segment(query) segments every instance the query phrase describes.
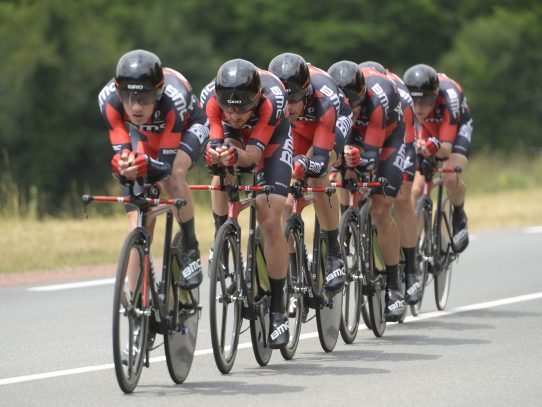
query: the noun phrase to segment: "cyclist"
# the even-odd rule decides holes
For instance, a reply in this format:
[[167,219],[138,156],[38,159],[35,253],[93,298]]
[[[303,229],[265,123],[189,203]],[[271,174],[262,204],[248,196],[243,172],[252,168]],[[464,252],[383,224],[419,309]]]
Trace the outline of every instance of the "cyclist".
[[[330,187],[330,180],[325,176],[339,156],[343,149],[346,136],[352,125],[352,114],[333,79],[324,71],[307,63],[299,54],[284,53],[273,58],[268,69],[282,81],[288,93],[288,105],[289,117],[292,127],[294,154],[292,176],[296,179],[302,179],[306,176],[311,177],[308,184],[314,187]],[[329,198],[324,194],[314,194],[315,210],[321,227],[325,234],[328,251],[325,269],[325,289],[332,292],[338,292],[343,288],[346,278],[338,240],[339,212],[338,198],[334,195]]]
[[[269,341],[271,348],[279,348],[287,344],[289,339],[288,320],[286,313],[284,292],[287,270],[288,253],[287,242],[282,230],[281,216],[285,206],[292,165],[292,143],[290,126],[287,118],[286,93],[280,81],[270,73],[257,67],[250,62],[242,59],[234,59],[224,63],[220,68],[214,81],[205,87],[201,97],[210,121],[211,130],[210,139],[206,151],[206,161],[208,166],[218,165],[226,167],[235,166],[246,169],[254,168],[258,185],[272,185],[276,189],[268,196],[261,194],[256,197],[257,220],[264,238],[264,250],[271,289],[271,323]],[[213,213],[217,229],[227,218],[227,197],[225,193],[218,192],[212,195]],[[215,176],[213,183],[218,182]]]
[[[427,158],[434,157],[445,160],[443,166],[447,168],[458,166],[464,170],[468,163],[473,123],[471,113],[462,89],[459,84],[444,74],[436,72],[434,68],[424,64],[419,64],[411,67],[405,72],[403,79],[413,99],[415,115],[420,124],[419,140],[417,142],[418,153]],[[452,247],[455,253],[460,253],[468,246],[469,240],[468,235],[467,218],[464,209],[466,186],[463,180],[457,178],[457,173],[444,173],[443,179],[449,199],[453,206],[452,225],[453,230]],[[422,195],[424,179],[420,173],[416,173],[412,192],[414,201]]]
[[404,311],[404,301],[402,293],[402,284],[398,267],[399,259],[400,239],[398,227],[391,213],[391,209],[401,185],[406,154],[404,140],[404,125],[398,88],[387,76],[371,68],[361,68],[352,61],[341,61],[332,65],[328,71],[345,93],[352,108],[354,119],[354,125],[344,147],[344,159],[347,167],[357,167],[361,172],[376,171],[376,176],[386,178],[389,182],[389,186],[375,190],[371,197],[370,212],[376,227],[386,269],[386,302],[385,315],[386,321],[393,322],[398,320]]
[[[187,289],[194,288],[200,284],[202,279],[198,241],[195,234],[194,209],[191,193],[186,183],[186,173],[196,162],[202,153],[209,135],[208,121],[203,110],[188,81],[178,72],[170,68],[163,67],[159,58],[149,51],[138,49],[126,53],[119,59],[116,69],[115,77],[108,82],[99,94],[99,106],[108,128],[111,143],[115,154],[112,160],[113,172],[131,181],[144,176],[152,183],[161,180],[160,184],[172,198],[184,198],[188,204],[181,209],[179,222],[183,233],[184,251],[181,260],[180,286]],[[137,214],[134,208],[127,205],[130,228],[136,228]],[[154,225],[149,225],[151,231]]]
[[416,270],[416,259],[415,247],[417,239],[416,226],[416,216],[414,207],[411,200],[412,190],[412,184],[414,179],[416,167],[416,149],[414,144],[415,136],[415,119],[413,111],[413,102],[408,89],[401,79],[396,75],[379,63],[374,61],[366,61],[359,64],[360,68],[370,67],[379,72],[384,74],[397,85],[401,100],[402,115],[405,126],[404,140],[406,152],[405,165],[403,169],[403,181],[400,189],[397,195],[395,205],[402,249],[405,257],[406,290],[405,295],[405,301],[409,304],[415,304],[421,299],[422,293],[422,288]]

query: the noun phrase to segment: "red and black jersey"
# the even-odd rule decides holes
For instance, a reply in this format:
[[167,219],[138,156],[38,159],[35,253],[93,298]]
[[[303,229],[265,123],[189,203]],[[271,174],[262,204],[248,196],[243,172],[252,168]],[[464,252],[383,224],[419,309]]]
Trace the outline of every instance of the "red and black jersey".
[[98,98],[100,109],[108,128],[111,142],[114,152],[119,152],[125,148],[146,154],[150,157],[163,163],[169,164],[169,172],[175,157],[183,132],[194,123],[206,123],[207,119],[199,101],[190,84],[182,74],[170,68],[164,68],[164,89],[161,98],[157,101],[151,117],[147,123],[137,126],[131,123],[116,92],[113,78],[109,81],[100,93]]
[[454,144],[458,130],[461,126],[471,120],[471,115],[467,100],[461,87],[459,84],[444,74],[438,73],[439,83],[439,95],[433,111],[425,119],[421,121],[420,136],[423,139],[430,137],[436,137],[442,142],[446,142]]
[[[344,138],[349,131],[352,123],[351,112],[346,99],[341,93],[335,81],[324,71],[314,66],[309,65],[310,79],[310,86],[308,99],[303,112],[292,125],[294,144],[296,144],[296,138],[301,138],[311,142],[312,146],[329,152],[333,149],[336,139],[336,126],[345,127],[339,129]],[[345,119],[343,122],[341,118]]]
[[399,92],[401,102],[402,118],[405,124],[405,143],[410,143],[414,142],[415,138],[415,118],[412,98],[408,89],[400,77],[388,70],[386,72],[386,76],[393,81],[396,85]]
[[286,104],[287,98],[285,88],[279,79],[274,75],[266,70],[258,69],[262,87],[261,97],[252,115],[247,122],[242,130],[237,130],[231,129],[226,121],[224,112],[220,107],[215,97],[215,82],[214,80],[203,89],[201,95],[201,100],[210,122],[210,140],[227,138],[230,131],[234,133],[241,131],[244,145],[255,145],[263,151],[269,143],[276,129],[288,115]]
[[361,137],[365,145],[376,148],[382,148],[385,142],[393,133],[398,126],[402,125],[403,113],[399,91],[396,84],[389,77],[369,67],[362,69],[366,84],[367,92],[365,99],[362,103],[362,109],[359,118],[355,121],[351,135],[348,144],[356,144],[351,138]]

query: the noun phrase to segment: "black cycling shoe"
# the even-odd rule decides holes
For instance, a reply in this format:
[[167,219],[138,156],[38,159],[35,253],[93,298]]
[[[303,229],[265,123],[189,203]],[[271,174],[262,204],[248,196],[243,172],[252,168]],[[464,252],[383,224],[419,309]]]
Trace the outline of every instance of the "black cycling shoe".
[[464,210],[455,209],[452,216],[453,236],[451,244],[452,250],[456,253],[460,253],[465,250],[469,243],[468,228],[467,226],[468,220]]
[[325,278],[324,287],[327,291],[336,292],[342,290],[345,284],[346,280],[346,275],[342,259],[332,256],[328,256],[327,261],[325,267]]
[[404,311],[404,300],[401,292],[393,290],[387,289],[386,292],[386,307],[384,313],[386,322],[397,322],[401,317]]
[[270,323],[269,344],[270,348],[274,349],[278,349],[288,344],[289,338],[289,334],[288,319],[287,315],[283,314],[279,312],[271,312],[270,317]]
[[422,287],[420,283],[416,274],[412,273],[406,275],[406,285],[405,302],[410,305],[413,305],[419,302],[422,296]]
[[198,249],[191,249],[184,251],[181,257],[181,268],[182,270],[179,285],[182,289],[191,289],[195,288],[201,284],[203,278],[200,258],[200,254]]

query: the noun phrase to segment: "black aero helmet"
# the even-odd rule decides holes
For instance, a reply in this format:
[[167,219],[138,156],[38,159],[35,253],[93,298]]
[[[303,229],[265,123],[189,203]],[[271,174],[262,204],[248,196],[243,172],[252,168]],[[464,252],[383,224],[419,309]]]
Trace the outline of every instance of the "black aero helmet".
[[359,64],[360,69],[361,68],[371,68],[383,74],[386,74],[386,70],[384,66],[381,64],[375,61],[365,61]]
[[403,77],[403,81],[408,88],[412,97],[413,97],[414,101],[427,102],[435,101],[437,96],[436,91],[439,87],[439,82],[438,75],[435,69],[425,64],[419,64],[411,67],[406,71]]
[[362,103],[365,97],[365,80],[362,72],[358,65],[350,61],[343,60],[339,62],[334,63],[328,70],[329,75],[333,78],[341,89],[345,94],[349,101],[350,106],[355,107]]
[[310,75],[308,66],[304,58],[297,54],[291,53],[283,53],[272,59],[269,65],[269,71],[276,75],[281,80],[285,87],[288,95],[288,100],[292,102],[297,102],[304,98],[308,93],[310,82]]
[[215,81],[215,88],[216,100],[221,108],[234,108],[241,112],[250,110],[258,103],[261,90],[261,83],[259,73],[255,65],[250,62],[243,59],[234,59],[224,63],[219,69]]
[[153,53],[145,50],[138,49],[129,52],[123,55],[119,60],[117,64],[115,76],[115,83],[118,95],[123,101],[127,102],[131,101],[133,97],[137,96],[140,103],[148,104],[156,102],[160,97],[162,93],[164,82],[164,76],[160,59]]

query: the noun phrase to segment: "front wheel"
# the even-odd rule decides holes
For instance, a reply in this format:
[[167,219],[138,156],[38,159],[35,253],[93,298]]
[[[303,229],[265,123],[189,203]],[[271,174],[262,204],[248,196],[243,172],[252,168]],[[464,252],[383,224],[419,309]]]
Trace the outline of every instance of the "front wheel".
[[284,230],[289,249],[289,255],[286,290],[286,307],[289,319],[288,323],[290,335],[288,344],[279,350],[285,360],[292,360],[298,347],[302,324],[302,318],[304,305],[302,292],[303,284],[303,279],[305,274],[302,268],[304,263],[303,258],[303,245],[300,233],[300,229],[293,220],[289,220],[286,224]]
[[341,216],[339,228],[341,255],[345,266],[346,282],[344,290],[341,319],[340,330],[341,335],[345,343],[349,344],[353,343],[357,335],[361,314],[361,310],[365,301],[362,291],[362,279],[361,260],[359,236],[359,220],[353,208],[350,208]]
[[182,243],[182,233],[180,230],[175,236],[171,245],[169,269],[170,271],[168,285],[168,310],[167,317],[173,319],[175,309],[173,301],[176,297],[179,303],[178,308],[178,313],[176,326],[171,326],[164,338],[164,343],[165,353],[169,374],[173,381],[178,384],[183,383],[190,371],[193,360],[196,345],[199,315],[198,302],[199,304],[199,287],[188,291],[177,288],[179,293],[178,297],[173,295],[173,290],[180,278],[181,264],[180,260],[183,248]]
[[145,257],[146,234],[140,229],[135,229],[126,237],[119,259],[116,277],[113,304],[113,351],[115,370],[118,383],[124,393],[132,393],[137,385],[141,374],[145,356],[149,323],[148,308],[143,307],[145,296],[148,302],[150,291],[144,292],[144,273],[145,261],[149,261]]
[[426,206],[431,204],[424,199],[420,199],[417,204],[416,209],[417,231],[416,258],[416,270],[421,287],[422,292],[420,300],[415,304],[410,305],[410,309],[413,316],[417,316],[421,311],[424,291],[428,283],[429,269],[429,264],[431,253],[431,215],[428,211]]
[[[367,282],[366,290],[369,301],[369,309],[371,328],[376,337],[381,337],[385,331],[386,323],[384,314],[385,308],[385,296],[386,280],[384,270],[379,270],[376,265],[376,255],[379,254],[379,250],[376,232],[372,224],[372,219],[370,215],[368,205],[364,205],[360,212],[361,234],[364,272]],[[382,263],[379,267],[384,267]]]
[[242,320],[242,289],[240,255],[236,232],[233,224],[226,222],[221,227],[217,233],[213,247],[213,257],[210,267],[210,327],[213,352],[216,364],[221,373],[226,374],[230,372],[235,361]]
[[438,310],[444,310],[448,300],[451,282],[452,270],[452,259],[454,256],[451,249],[451,232],[452,206],[448,198],[444,198],[442,204],[442,213],[440,216],[440,231],[436,231],[438,240],[436,246],[436,251],[440,253],[436,261],[437,266],[434,271],[434,279],[435,299]]

